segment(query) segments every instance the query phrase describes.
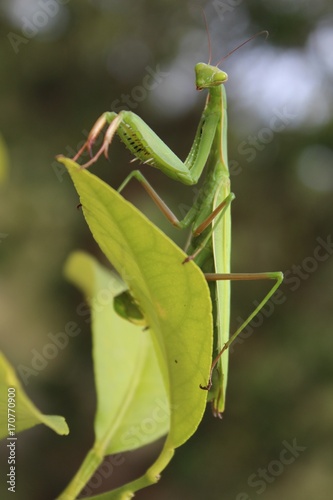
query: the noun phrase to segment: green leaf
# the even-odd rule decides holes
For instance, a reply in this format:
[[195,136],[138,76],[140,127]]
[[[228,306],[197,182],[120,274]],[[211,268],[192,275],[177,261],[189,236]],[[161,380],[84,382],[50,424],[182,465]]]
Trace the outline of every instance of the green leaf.
[[93,340],[93,356],[97,401],[97,407],[94,424],[95,434],[95,442],[75,476],[59,499],[73,499],[80,492],[103,459],[107,455],[137,448],[147,444],[166,434],[169,430],[170,414],[167,396],[150,333],[142,328],[122,318],[113,309],[113,298],[124,290],[126,286],[119,277],[99,264],[94,258],[83,252],[75,252],[69,257],[65,267],[65,276],[83,291],[91,307]]
[[[25,393],[18,379],[14,370],[3,354],[0,351],[0,439],[8,435],[7,420],[8,398],[8,388],[14,388],[15,390],[15,418],[15,433],[17,433],[41,423],[45,424],[57,433],[61,435],[67,435],[70,431],[64,418],[60,416],[42,414],[28,397]],[[14,414],[10,412],[11,416]]]
[[[91,305],[92,315],[93,349],[94,370],[97,396],[97,409],[95,419],[95,447],[103,451],[104,455],[135,449],[151,442],[167,433],[169,429],[169,410],[166,392],[157,361],[150,333],[118,316],[113,309],[113,298],[124,290],[126,286],[116,275],[99,264],[94,258],[83,252],[74,252],[65,265],[65,273],[68,279],[81,288]],[[142,423],[148,419],[150,424],[149,432],[145,432]]]
[[[82,170],[75,162],[64,158],[58,158],[67,167],[80,197],[84,215],[94,237],[102,250],[129,287],[137,304],[147,320],[149,330],[138,334],[151,336],[157,361],[167,395],[170,412],[170,431],[160,456],[143,477],[113,492],[111,498],[131,498],[133,492],[158,480],[159,475],[171,458],[175,448],[184,443],[195,431],[203,415],[207,398],[207,392],[200,389],[200,385],[205,385],[208,381],[212,356],[212,323],[211,302],[208,287],[202,272],[193,262],[182,264],[186,256],[179,248],[134,207],[108,185],[86,170]],[[112,387],[119,382],[119,378],[105,380],[105,387]],[[59,498],[74,498],[67,495]],[[133,324],[131,328],[139,328]],[[104,450],[96,450],[102,454]]]

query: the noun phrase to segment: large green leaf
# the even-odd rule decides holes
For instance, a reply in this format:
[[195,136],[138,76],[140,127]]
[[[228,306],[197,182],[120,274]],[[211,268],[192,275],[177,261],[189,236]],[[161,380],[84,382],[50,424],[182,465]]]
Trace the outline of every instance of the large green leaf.
[[14,370],[3,354],[0,351],[0,439],[8,435],[7,420],[8,398],[8,388],[15,388],[15,408],[11,404],[10,417],[15,416],[15,433],[17,433],[41,423],[45,424],[57,433],[61,435],[67,435],[69,431],[67,424],[64,418],[60,416],[42,414],[28,397],[25,393],[18,378]]
[[[112,493],[110,498],[131,498],[134,491],[157,480],[159,474],[171,459],[175,448],[181,445],[195,432],[204,412],[207,396],[206,392],[200,389],[200,385],[206,384],[209,377],[212,353],[212,325],[211,302],[208,288],[202,272],[193,262],[182,264],[186,256],[182,251],[132,205],[109,186],[88,171],[82,169],[73,161],[61,157],[72,178],[79,195],[85,217],[94,237],[105,254],[128,285],[136,301],[146,317],[159,367],[167,394],[170,411],[170,430],[161,455],[143,477]],[[116,382],[107,380],[108,387]],[[67,495],[59,498],[74,498]]]

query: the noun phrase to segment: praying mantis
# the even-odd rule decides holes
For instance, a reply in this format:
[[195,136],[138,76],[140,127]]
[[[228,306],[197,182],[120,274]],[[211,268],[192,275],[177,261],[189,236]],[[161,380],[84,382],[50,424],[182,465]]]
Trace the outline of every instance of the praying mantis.
[[[218,67],[223,60],[254,37],[251,37],[229,53],[215,65],[201,63],[195,64],[195,78],[197,90],[207,90],[208,94],[191,149],[184,162],[180,160],[139,116],[130,111],[106,112],[96,121],[85,143],[73,159],[78,159],[85,150],[91,151],[97,137],[107,124],[107,128],[102,145],[95,155],[81,168],[87,168],[103,154],[108,158],[108,149],[116,133],[137,160],[149,166],[157,168],[169,177],[186,185],[196,185],[205,168],[206,176],[195,203],[182,220],[178,219],[161,198],[139,170],[132,171],[118,189],[119,193],[133,177],[137,179],[172,224],[180,229],[191,228],[191,235],[185,250],[189,256],[179,265],[186,265],[187,261],[192,260],[200,267],[211,284],[210,288],[215,322],[214,331],[214,347],[216,355],[212,363],[210,378],[201,389],[209,391],[208,399],[212,404],[213,415],[221,418],[225,407],[228,367],[228,347],[251,321],[272,296],[283,281],[283,274],[279,272],[249,273],[231,273],[230,268],[231,246],[231,203],[235,197],[230,188],[227,152],[227,99],[224,85],[228,79],[228,75]],[[271,280],[275,282],[264,298],[249,316],[231,336],[230,332],[230,299],[231,283],[235,280]]]

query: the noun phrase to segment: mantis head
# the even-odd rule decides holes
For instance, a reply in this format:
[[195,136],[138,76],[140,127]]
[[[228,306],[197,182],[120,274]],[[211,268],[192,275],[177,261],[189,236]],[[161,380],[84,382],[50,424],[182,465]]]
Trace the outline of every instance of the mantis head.
[[[226,59],[236,51],[258,36],[263,35],[267,38],[268,34],[268,31],[261,31],[252,36],[233,49],[226,55],[219,60],[215,67],[209,64],[201,63],[196,64],[195,68],[196,80],[196,86],[197,90],[201,90],[205,88],[210,88],[218,86],[225,83],[228,79],[228,75],[224,72],[218,68],[219,64]],[[209,48],[210,44],[209,33],[207,27],[207,23],[204,15],[208,36]],[[210,52],[209,63],[211,59],[211,49]]]
[[213,87],[218,86],[225,83],[228,79],[228,75],[224,71],[220,70],[217,66],[213,66],[205,63],[197,63],[195,66],[196,82],[196,86],[197,90],[201,90],[205,88],[209,88]]

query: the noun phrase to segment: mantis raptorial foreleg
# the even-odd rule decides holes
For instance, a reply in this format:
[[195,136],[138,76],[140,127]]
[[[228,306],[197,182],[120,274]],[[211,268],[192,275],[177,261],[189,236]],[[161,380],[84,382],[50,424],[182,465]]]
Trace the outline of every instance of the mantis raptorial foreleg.
[[75,162],[86,148],[91,152],[95,140],[106,124],[109,124],[101,147],[91,160],[81,167],[86,168],[93,164],[102,153],[108,158],[108,148],[116,132],[134,156],[142,162],[159,169],[173,179],[188,185],[196,184],[200,176],[209,156],[219,116],[211,115],[203,116],[200,122],[195,139],[187,159],[183,162],[176,156],[144,121],[134,113],[129,111],[122,111],[118,114],[113,112],[106,112],[97,120],[90,133],[86,142],[74,157]]

